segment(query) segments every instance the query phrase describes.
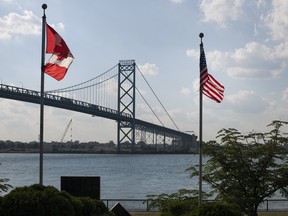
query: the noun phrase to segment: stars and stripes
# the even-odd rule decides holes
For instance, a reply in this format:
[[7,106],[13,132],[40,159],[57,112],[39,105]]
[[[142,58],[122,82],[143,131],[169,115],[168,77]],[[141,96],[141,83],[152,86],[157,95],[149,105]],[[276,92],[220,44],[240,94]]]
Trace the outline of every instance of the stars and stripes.
[[200,89],[202,86],[202,93],[213,100],[214,100],[219,103],[223,100],[224,96],[224,86],[222,85],[210,74],[208,72],[206,61],[205,53],[204,50],[203,45],[201,42],[200,49]]

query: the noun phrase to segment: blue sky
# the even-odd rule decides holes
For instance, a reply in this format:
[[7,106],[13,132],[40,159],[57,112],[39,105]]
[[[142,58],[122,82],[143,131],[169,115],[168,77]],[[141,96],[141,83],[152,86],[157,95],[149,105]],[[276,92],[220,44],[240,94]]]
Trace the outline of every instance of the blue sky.
[[[65,78],[59,82],[47,76],[45,80],[45,90],[61,88],[85,81],[102,73],[124,59],[135,59],[148,81],[167,110],[182,131],[194,131],[197,136],[199,132],[199,94],[198,90],[199,76],[199,32],[206,34],[203,39],[209,72],[221,83],[225,86],[224,101],[219,104],[206,97],[203,103],[203,139],[207,141],[215,138],[221,128],[235,128],[245,133],[252,131],[267,131],[266,125],[276,119],[288,121],[288,85],[287,65],[288,53],[288,0],[253,0],[194,0],[94,0],[80,1],[48,0],[41,2],[37,0],[0,0],[0,53],[1,63],[0,82],[35,90],[40,90],[41,22],[43,2],[49,5],[46,11],[47,21],[64,38],[75,58]],[[45,107],[44,141],[59,140],[69,120],[73,118],[72,129],[73,140],[88,141],[94,140],[104,142],[111,140],[116,141],[116,123],[110,120],[92,117],[88,115],[49,107]],[[0,140],[9,140],[33,141],[38,139],[39,129],[39,105],[26,103],[4,99],[0,99]],[[162,118],[165,125],[173,128],[173,124],[168,119],[150,94],[147,86],[140,91],[146,92],[145,97]],[[152,119],[152,115],[139,101],[137,105],[136,117]]]

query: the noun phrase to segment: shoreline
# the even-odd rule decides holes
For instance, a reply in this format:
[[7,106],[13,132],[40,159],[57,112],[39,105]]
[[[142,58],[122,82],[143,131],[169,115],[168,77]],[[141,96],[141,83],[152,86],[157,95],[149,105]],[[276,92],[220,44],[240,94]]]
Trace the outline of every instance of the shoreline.
[[[118,152],[117,151],[105,150],[101,150],[97,151],[45,151],[42,153],[47,154],[188,154],[195,155],[199,153],[195,152],[180,152],[176,151],[170,152],[166,151],[152,152],[143,152],[139,151],[131,152],[130,150]],[[37,151],[33,150],[34,151],[26,151],[28,150],[23,151],[19,150],[19,151],[12,150],[10,151],[0,151],[0,154],[18,154],[16,153],[25,154],[38,154],[41,152]]]

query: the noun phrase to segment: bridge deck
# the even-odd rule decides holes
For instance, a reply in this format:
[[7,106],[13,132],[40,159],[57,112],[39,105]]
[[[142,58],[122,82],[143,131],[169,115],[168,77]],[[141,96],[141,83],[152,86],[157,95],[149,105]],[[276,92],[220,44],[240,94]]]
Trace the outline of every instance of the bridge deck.
[[[128,114],[124,113],[120,113],[116,110],[101,106],[77,100],[56,95],[44,93],[44,103],[45,105],[74,111],[96,116],[102,117],[118,121],[120,120],[123,121],[132,122],[133,120],[132,116]],[[0,97],[8,99],[16,100],[31,103],[40,104],[41,93],[37,91],[3,84],[0,84]],[[139,119],[135,119],[135,124],[137,129],[143,129],[146,131],[156,132],[159,134],[165,134],[165,136],[170,137],[180,136],[183,139],[189,141],[193,140],[195,135],[192,135],[175,130],[148,122]]]

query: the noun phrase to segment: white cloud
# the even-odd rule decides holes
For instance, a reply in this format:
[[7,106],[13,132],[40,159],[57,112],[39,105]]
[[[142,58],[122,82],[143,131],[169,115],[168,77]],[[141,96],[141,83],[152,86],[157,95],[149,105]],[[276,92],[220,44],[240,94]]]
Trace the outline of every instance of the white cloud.
[[35,15],[34,15],[32,11],[24,10],[23,15],[13,12],[1,18],[0,19],[0,39],[11,39],[19,36],[20,35],[37,35],[41,34],[41,20]]
[[100,88],[101,91],[105,92],[105,94],[115,96],[118,94],[118,85],[117,80],[113,79],[109,79],[111,80],[106,81],[106,86],[103,86],[101,90]]
[[238,78],[264,78],[275,77],[279,75],[284,70],[281,66],[281,59],[276,59],[274,53],[276,51],[264,45],[255,42],[251,42],[246,44],[244,48],[240,48],[236,50],[231,56],[231,60],[233,61],[233,65],[230,66],[227,71],[230,76]]
[[194,58],[199,58],[200,52],[199,54],[199,49],[198,51],[194,49],[190,49],[186,51],[186,55],[189,57]]
[[272,3],[272,10],[269,11],[266,16],[263,16],[262,19],[264,23],[271,31],[272,39],[276,40],[279,39],[288,39],[288,12],[287,14],[288,8],[288,1],[278,0],[273,0]]
[[170,0],[171,2],[177,4],[181,4],[185,2],[187,0]]
[[64,30],[65,26],[64,24],[60,22],[60,23],[55,24],[57,25],[49,23],[48,23],[51,27],[57,31],[60,30]]
[[233,0],[235,1],[228,0],[216,0],[218,1],[212,0],[202,0],[201,5],[200,3],[200,8],[204,14],[204,21],[207,22],[211,22],[209,21],[216,22],[219,26],[224,27],[226,27],[226,23],[231,20],[233,21],[237,20],[241,18],[243,14],[243,10],[242,9],[244,2],[244,0]]
[[223,71],[223,66],[227,65],[229,63],[230,59],[231,53],[226,52],[222,52],[218,50],[213,50],[215,51],[208,52],[207,55],[206,55],[209,62],[208,63],[209,68],[213,71]]
[[193,84],[193,88],[195,92],[199,92],[200,86],[200,78],[198,78],[194,80]]
[[1,115],[0,120],[1,118],[0,135],[1,139],[4,140],[9,139],[9,137],[13,137],[16,140],[31,140],[31,137],[34,137],[36,141],[39,132],[37,127],[36,127],[38,119],[35,113],[37,113],[37,107],[32,104],[28,104],[20,103],[16,101],[12,100],[1,99],[0,101],[1,111]]
[[[239,48],[232,52],[222,52],[217,50],[210,52],[206,52],[207,63],[210,71],[218,71],[225,72],[231,77],[241,79],[264,79],[269,78],[278,77],[284,72],[287,67],[286,60],[288,56],[288,43],[284,43],[280,44],[273,48],[269,48],[268,46],[255,42],[248,42],[243,48]],[[185,52],[187,56],[198,59],[200,54],[196,55],[196,50],[189,50]]]
[[282,100],[287,101],[288,101],[288,88],[286,88],[282,93]]
[[257,26],[254,22],[254,36],[258,36],[259,35]]
[[260,8],[261,6],[265,6],[266,2],[265,0],[257,0],[256,4],[257,2],[257,8]]
[[157,75],[159,72],[159,70],[157,66],[155,65],[157,64],[153,64],[147,63],[143,65],[139,65],[139,68],[141,72],[145,75]]
[[184,86],[181,90],[181,93],[185,95],[189,95],[191,92],[192,91],[188,88],[184,88]]
[[231,109],[236,112],[243,113],[259,113],[263,112],[269,107],[269,103],[264,99],[254,93],[253,91],[242,90],[234,94],[226,96],[226,100],[230,105]]
[[280,58],[287,59],[288,57],[288,40],[286,41],[282,43],[281,43],[275,47],[275,52],[274,50],[273,56],[276,58]]
[[58,28],[63,30],[64,28],[65,27],[63,23],[58,23],[57,26]]

